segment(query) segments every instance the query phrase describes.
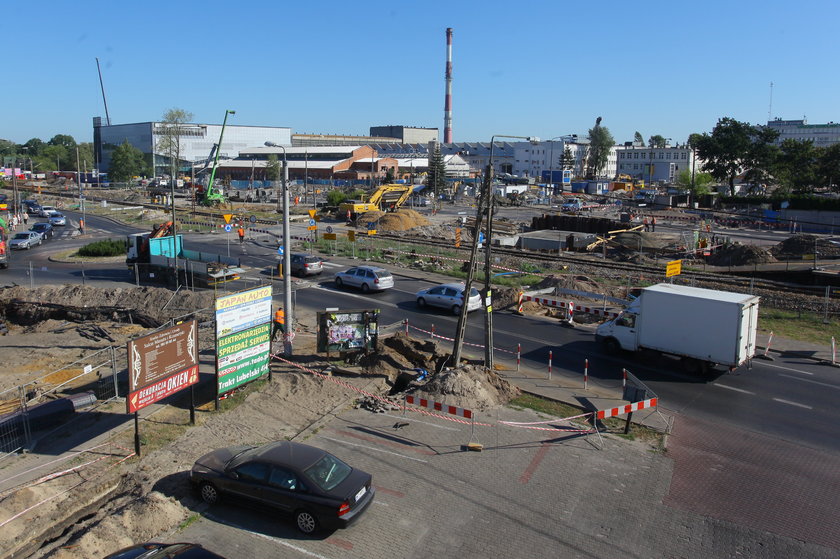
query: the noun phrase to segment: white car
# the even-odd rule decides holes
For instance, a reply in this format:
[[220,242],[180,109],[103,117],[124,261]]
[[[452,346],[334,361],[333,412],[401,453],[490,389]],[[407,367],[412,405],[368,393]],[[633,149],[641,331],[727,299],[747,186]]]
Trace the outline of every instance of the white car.
[[[456,315],[460,314],[461,308],[463,304],[465,284],[460,283],[448,283],[419,291],[416,295],[416,300],[419,307],[434,306],[449,309]],[[467,312],[478,310],[481,306],[481,297],[479,293],[475,288],[471,288],[467,304]]]
[[66,226],[66,217],[62,214],[57,212],[53,212],[49,217],[49,223],[55,226]]
[[38,214],[41,217],[48,218],[54,213],[59,213],[55,207],[51,206],[45,206],[41,206],[40,210]]
[[27,250],[34,246],[41,245],[43,240],[40,233],[33,231],[27,231],[15,234],[8,243],[10,249],[22,250],[26,249]]
[[349,286],[358,287],[363,292],[376,291],[380,291],[394,287],[394,282],[392,274],[388,271],[382,268],[374,266],[360,266],[351,268],[345,271],[337,273],[334,279],[336,286],[340,287],[345,285]]

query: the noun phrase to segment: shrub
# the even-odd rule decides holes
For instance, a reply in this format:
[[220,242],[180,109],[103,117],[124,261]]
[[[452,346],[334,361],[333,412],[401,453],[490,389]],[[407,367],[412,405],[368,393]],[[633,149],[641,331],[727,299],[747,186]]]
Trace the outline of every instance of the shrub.
[[80,248],[77,253],[81,256],[94,257],[113,256],[122,255],[127,253],[127,241],[122,240],[107,239],[88,244]]

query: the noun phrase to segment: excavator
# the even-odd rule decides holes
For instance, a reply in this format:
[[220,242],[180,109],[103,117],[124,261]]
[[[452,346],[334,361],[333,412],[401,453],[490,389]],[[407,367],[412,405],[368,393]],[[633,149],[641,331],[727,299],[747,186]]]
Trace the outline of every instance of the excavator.
[[214,183],[223,136],[226,125],[228,114],[235,114],[235,111],[226,111],[220,134],[219,144],[215,144],[209,157],[213,159],[215,151],[215,156],[211,173],[207,185],[202,194],[200,203],[205,206],[221,207],[227,205],[227,198],[221,190],[214,188]]
[[340,204],[339,209],[340,214],[343,215],[349,212],[354,220],[357,215],[370,211],[394,211],[403,205],[409,198],[413,191],[413,186],[409,184],[396,184],[393,183],[380,186],[377,190],[373,192],[367,202],[351,200]]

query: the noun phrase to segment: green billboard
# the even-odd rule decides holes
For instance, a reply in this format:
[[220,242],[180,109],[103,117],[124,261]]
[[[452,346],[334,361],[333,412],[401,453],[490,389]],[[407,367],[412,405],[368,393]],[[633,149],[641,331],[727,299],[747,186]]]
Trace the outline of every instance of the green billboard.
[[264,323],[255,327],[217,338],[217,352],[218,394],[223,394],[259,377],[269,371],[269,356],[271,341],[271,323]]

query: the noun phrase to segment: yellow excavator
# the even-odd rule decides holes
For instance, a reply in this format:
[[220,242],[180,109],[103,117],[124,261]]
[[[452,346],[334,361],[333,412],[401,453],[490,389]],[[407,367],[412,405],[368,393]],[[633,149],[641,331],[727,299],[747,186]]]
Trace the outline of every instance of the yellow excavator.
[[393,211],[397,209],[405,203],[413,192],[413,187],[409,184],[392,184],[383,185],[373,192],[367,201],[350,200],[340,204],[339,209],[340,214],[344,216],[348,211],[353,219],[358,215],[370,211]]

